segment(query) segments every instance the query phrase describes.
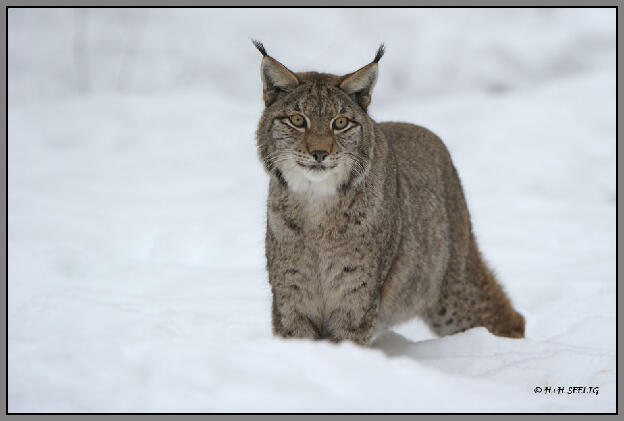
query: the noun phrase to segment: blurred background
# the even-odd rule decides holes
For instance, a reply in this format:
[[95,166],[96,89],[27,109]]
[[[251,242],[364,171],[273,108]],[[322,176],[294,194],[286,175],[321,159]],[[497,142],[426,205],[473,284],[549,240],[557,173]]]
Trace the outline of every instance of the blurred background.
[[[521,410],[526,411],[609,411],[615,408],[615,258],[616,160],[615,111],[616,9],[13,9],[8,10],[8,169],[9,411],[239,411],[387,411]],[[270,293],[264,267],[265,204],[268,181],[256,156],[254,130],[263,107],[259,69],[261,57],[249,38],[261,39],[270,54],[294,71],[351,72],[371,61],[381,41],[387,46],[369,113],[376,120],[408,121],[430,128],[446,142],[461,177],[481,249],[527,322],[527,339],[510,344],[478,330],[438,340],[417,320],[396,328],[399,339],[380,339],[373,352],[346,344],[288,343],[270,337]],[[594,398],[540,399],[525,392],[538,384],[601,385],[601,395]],[[379,401],[356,375],[363,365],[388,395]],[[458,378],[464,383],[452,400],[436,392],[439,387],[451,392]],[[402,394],[406,386],[420,397],[416,401]],[[326,382],[342,385],[339,392]],[[409,383],[426,377],[427,383]]]
[[261,39],[271,54],[296,71],[313,69],[343,74],[371,61],[380,42],[386,42],[388,51],[376,95],[377,106],[414,97],[422,99],[475,91],[496,94],[538,86],[553,80],[613,66],[615,13],[607,9],[383,9],[16,9],[10,10],[9,57],[9,92],[11,101],[106,93],[159,93],[173,90],[194,89],[247,101],[259,83],[249,73],[258,68],[258,54],[250,45],[250,37]]

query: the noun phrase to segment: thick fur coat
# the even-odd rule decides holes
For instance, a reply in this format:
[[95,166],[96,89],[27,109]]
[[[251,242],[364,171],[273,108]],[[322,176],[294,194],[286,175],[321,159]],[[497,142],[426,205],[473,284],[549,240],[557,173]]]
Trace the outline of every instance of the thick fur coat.
[[374,335],[396,324],[420,316],[438,335],[447,335],[476,326],[483,326],[496,335],[519,338],[524,336],[524,318],[514,308],[479,253],[459,178],[446,148],[440,139],[427,129],[412,124],[391,122],[375,123],[367,113],[378,71],[378,62],[384,51],[382,46],[372,62],[355,72],[341,76],[313,72],[294,73],[268,55],[261,43],[255,43],[263,55],[261,70],[265,106],[257,131],[258,152],[270,178],[267,212],[266,245],[267,268],[273,296],[272,315],[274,333],[280,336],[352,341],[368,345]]

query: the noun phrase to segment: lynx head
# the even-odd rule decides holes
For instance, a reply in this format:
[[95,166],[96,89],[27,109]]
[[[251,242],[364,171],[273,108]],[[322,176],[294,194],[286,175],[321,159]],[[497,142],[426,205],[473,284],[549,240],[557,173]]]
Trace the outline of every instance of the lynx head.
[[314,72],[294,73],[269,55],[259,41],[252,41],[262,54],[261,73],[265,106],[257,131],[259,155],[267,171],[289,189],[296,192],[307,192],[322,195],[331,195],[337,193],[339,189],[358,184],[365,178],[369,170],[374,150],[374,123],[366,112],[377,77],[379,60],[384,54],[383,43],[379,48],[373,61],[355,72],[342,76]]

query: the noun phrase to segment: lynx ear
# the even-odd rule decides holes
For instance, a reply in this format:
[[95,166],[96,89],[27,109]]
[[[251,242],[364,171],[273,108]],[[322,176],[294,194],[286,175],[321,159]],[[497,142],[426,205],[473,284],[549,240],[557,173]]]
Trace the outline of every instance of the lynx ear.
[[279,62],[268,55],[262,43],[255,40],[251,40],[257,49],[262,53],[263,57],[261,64],[261,74],[263,85],[263,98],[267,107],[275,101],[281,93],[288,92],[295,88],[299,85],[299,81],[294,73]]
[[378,72],[378,62],[384,54],[385,50],[384,44],[381,44],[373,61],[355,72],[344,76],[342,81],[339,86],[343,91],[352,97],[354,101],[360,105],[365,111],[370,103],[372,91],[377,80]]

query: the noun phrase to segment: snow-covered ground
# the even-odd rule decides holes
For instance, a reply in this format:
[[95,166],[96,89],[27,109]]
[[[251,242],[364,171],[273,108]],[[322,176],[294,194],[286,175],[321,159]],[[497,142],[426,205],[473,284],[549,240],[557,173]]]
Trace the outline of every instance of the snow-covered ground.
[[[340,10],[229,9],[9,10],[8,217],[8,411],[339,412],[449,412],[462,411],[615,412],[616,213],[615,60],[615,10],[482,9]],[[370,111],[375,120],[404,120],[430,127],[446,141],[462,179],[480,246],[527,323],[526,340],[496,338],[482,328],[436,339],[420,321],[412,321],[379,338],[370,350],[353,344],[274,339],[270,327],[270,292],[264,267],[265,199],[268,181],[256,157],[254,130],[262,108],[258,53],[248,38],[262,39],[270,53],[293,69],[347,73],[369,62],[381,40],[388,45]],[[535,387],[566,387],[563,394],[534,394]],[[567,393],[571,386],[599,386],[599,393]]]

